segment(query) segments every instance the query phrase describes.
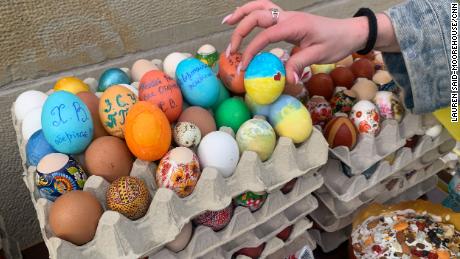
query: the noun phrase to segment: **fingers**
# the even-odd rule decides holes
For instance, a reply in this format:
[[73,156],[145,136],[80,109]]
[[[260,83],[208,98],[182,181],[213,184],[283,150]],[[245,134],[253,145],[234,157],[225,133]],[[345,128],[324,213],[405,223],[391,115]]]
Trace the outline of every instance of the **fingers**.
[[303,72],[304,68],[312,64],[319,63],[320,59],[319,53],[321,53],[320,45],[311,45],[298,52],[292,56],[290,58],[287,62],[285,67],[286,69],[287,79],[289,83],[294,84],[298,83],[299,77]]
[[279,8],[278,6],[269,1],[265,0],[260,0],[256,1],[252,1],[238,8],[231,14],[225,17],[222,23],[225,23],[229,25],[233,25],[237,23],[243,19],[245,17],[254,11],[258,10],[262,10],[272,8]]
[[259,10],[253,12],[244,18],[238,25],[234,31],[231,38],[230,47],[230,52],[232,53],[236,52],[239,48],[242,41],[255,27],[267,28],[274,24],[270,12],[266,10]]

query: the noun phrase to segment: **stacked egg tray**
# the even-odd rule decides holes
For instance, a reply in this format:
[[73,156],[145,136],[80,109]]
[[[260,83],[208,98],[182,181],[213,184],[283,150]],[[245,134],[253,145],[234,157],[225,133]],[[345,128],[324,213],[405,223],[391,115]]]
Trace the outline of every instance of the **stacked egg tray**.
[[[255,244],[267,242],[266,257],[289,243],[281,243],[274,236],[289,225],[295,224],[297,230],[292,234],[300,238],[309,226],[302,221],[308,213],[317,208],[318,203],[311,193],[323,184],[323,177],[316,172],[328,161],[328,145],[320,132],[315,129],[307,141],[295,146],[291,139],[282,137],[278,140],[273,156],[267,162],[261,162],[255,152],[244,152],[233,175],[225,179],[215,168],[204,168],[194,192],[186,198],[180,198],[171,190],[163,188],[156,188],[154,179],[156,164],[139,160],[135,161],[131,174],[144,180],[153,198],[148,211],[144,217],[135,221],[130,220],[117,212],[106,210],[101,217],[93,240],[83,246],[78,246],[54,236],[48,223],[48,214],[52,202],[40,197],[35,182],[36,167],[26,165],[25,146],[20,130],[21,126],[12,114],[19,148],[25,170],[23,178],[30,192],[33,203],[36,210],[43,238],[52,258],[138,258],[158,253],[166,253],[164,245],[174,240],[184,226],[194,217],[208,210],[219,210],[225,208],[232,202],[232,198],[247,191],[259,192],[266,191],[269,195],[264,205],[259,211],[252,213],[246,208],[237,207],[231,222],[225,229],[215,233],[207,227],[198,227],[186,249],[179,254],[169,253],[175,258],[196,258],[219,254],[222,258],[227,258],[244,244],[238,242],[242,236]],[[90,176],[85,185],[84,190],[93,193],[105,209],[106,200],[105,196],[109,183],[99,176]],[[283,186],[294,178],[298,179],[293,190],[285,196],[280,190]],[[85,159],[78,155],[74,157],[82,163]],[[228,127],[220,130],[229,131]]]
[[3,220],[0,216],[0,258],[2,254],[6,259],[18,259],[22,258],[22,255],[19,248],[18,243],[8,237],[8,236],[5,229],[5,225]]
[[[332,232],[323,231],[316,229],[312,229],[308,231],[311,236],[324,252],[328,253],[340,246],[344,242],[348,240],[351,234],[352,230],[352,217],[348,220],[349,224],[345,227]],[[403,201],[414,200],[429,192],[436,187],[439,178],[435,175],[434,175],[417,184],[409,188],[405,192],[399,193],[394,197],[386,201],[381,203],[391,204],[395,204]],[[383,194],[380,201],[385,200]]]

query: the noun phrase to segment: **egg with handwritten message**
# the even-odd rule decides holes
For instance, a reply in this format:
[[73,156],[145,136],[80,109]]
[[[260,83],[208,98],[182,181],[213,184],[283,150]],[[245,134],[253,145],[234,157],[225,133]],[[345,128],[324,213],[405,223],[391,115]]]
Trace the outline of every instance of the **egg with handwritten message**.
[[89,109],[87,107],[80,98],[73,94],[66,91],[59,91],[50,95],[44,104],[41,116],[41,122],[44,135],[49,144],[56,150],[62,153],[71,154],[78,154],[84,151],[91,141],[93,137],[93,123]]
[[123,128],[126,121],[126,117],[130,108],[136,103],[137,99],[134,93],[126,88],[120,85],[116,85],[110,87],[104,92],[100,98],[99,105],[99,115],[102,123],[106,131],[111,135],[118,137],[123,138],[124,136]]
[[312,120],[309,112],[305,106],[300,101],[293,97],[288,95],[282,95],[277,101],[270,106],[270,112],[269,119],[270,123],[274,128],[276,132],[279,136],[287,137],[292,139],[294,143],[300,143],[306,140],[311,134],[313,127]]
[[264,52],[255,56],[249,65],[245,73],[244,80],[244,84],[248,95],[258,104],[264,105],[272,103],[280,96],[284,89],[286,80],[286,72],[283,63],[278,57],[271,53]]
[[241,71],[238,75],[237,68],[240,63],[242,58],[242,54],[237,53],[232,54],[227,58],[225,53],[221,53],[219,61],[219,76],[226,87],[232,92],[236,94],[241,94],[245,92],[244,83],[244,71]]
[[186,100],[189,104],[206,108],[210,108],[218,101],[220,89],[220,83],[216,76],[211,69],[211,68],[202,62],[195,58],[189,58],[179,63],[176,70],[176,78],[179,85]]
[[180,89],[177,84],[176,81],[163,72],[158,70],[152,70],[143,75],[139,83],[139,100],[143,101],[147,101],[153,104],[158,106],[167,116],[169,121],[172,122],[176,121],[181,114],[183,101],[182,96]]

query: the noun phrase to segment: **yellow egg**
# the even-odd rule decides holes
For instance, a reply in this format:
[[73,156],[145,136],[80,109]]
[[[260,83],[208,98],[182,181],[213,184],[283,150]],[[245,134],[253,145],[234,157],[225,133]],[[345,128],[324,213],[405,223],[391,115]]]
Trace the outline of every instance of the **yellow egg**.
[[104,127],[107,132],[112,135],[117,137],[124,138],[124,125],[126,121],[126,117],[130,108],[136,103],[137,99],[136,95],[131,91],[125,87],[120,85],[110,86],[107,90],[106,89],[100,98],[99,105],[99,116]]
[[313,74],[324,73],[328,74],[333,70],[335,69],[336,65],[337,64],[315,64],[311,65],[311,70]]
[[54,86],[54,90],[57,91],[62,90],[70,92],[74,94],[76,94],[80,92],[85,92],[89,91],[89,86],[81,80],[79,78],[73,77],[63,77],[58,80]]

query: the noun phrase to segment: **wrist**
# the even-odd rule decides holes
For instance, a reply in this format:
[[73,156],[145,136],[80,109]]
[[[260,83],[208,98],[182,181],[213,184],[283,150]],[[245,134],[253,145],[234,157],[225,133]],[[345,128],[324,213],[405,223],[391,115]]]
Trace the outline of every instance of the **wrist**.
[[350,33],[353,44],[352,45],[352,52],[356,52],[365,48],[368,40],[369,34],[369,25],[368,18],[366,17],[356,17],[354,18],[350,18]]
[[393,26],[391,22],[391,21],[387,15],[383,13],[376,14],[378,27],[377,41],[375,47],[376,51],[377,50],[388,52],[399,52],[400,50],[399,45],[396,38]]

